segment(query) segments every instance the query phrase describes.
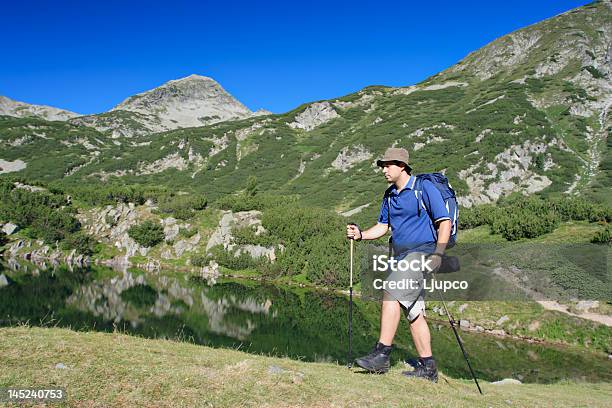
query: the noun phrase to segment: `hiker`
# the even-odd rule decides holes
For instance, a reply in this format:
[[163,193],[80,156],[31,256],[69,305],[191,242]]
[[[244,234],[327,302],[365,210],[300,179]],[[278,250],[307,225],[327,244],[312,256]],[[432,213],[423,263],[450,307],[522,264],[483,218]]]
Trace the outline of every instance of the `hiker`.
[[[423,255],[427,256],[429,268],[434,271],[440,266],[443,254],[450,237],[452,225],[450,215],[440,192],[430,180],[423,180],[419,183],[420,191],[415,190],[416,177],[411,174],[408,151],[402,148],[389,148],[377,163],[390,185],[382,202],[378,223],[369,229],[362,231],[354,224],[347,225],[347,238],[357,240],[371,240],[383,237],[391,227],[393,253],[396,260],[407,260],[418,259]],[[391,275],[407,274],[412,278],[418,275],[420,284],[418,288],[405,291],[384,290],[383,296],[379,339],[371,353],[354,361],[357,365],[371,372],[386,373],[390,367],[390,354],[393,348],[393,341],[400,319],[402,310],[410,324],[410,330],[419,358],[413,371],[408,371],[401,373],[409,377],[421,377],[436,383],[438,377],[436,363],[432,355],[430,333],[425,317],[425,304],[423,296],[423,272],[416,273],[401,271]]]

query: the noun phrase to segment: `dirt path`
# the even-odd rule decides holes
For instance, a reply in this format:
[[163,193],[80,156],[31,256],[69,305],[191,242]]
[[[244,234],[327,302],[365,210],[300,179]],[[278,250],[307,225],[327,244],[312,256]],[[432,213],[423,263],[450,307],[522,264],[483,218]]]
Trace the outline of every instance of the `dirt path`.
[[594,313],[589,312],[585,312],[581,314],[577,314],[569,311],[567,306],[561,304],[556,301],[543,301],[539,300],[538,303],[547,310],[558,311],[572,316],[589,320],[606,325],[607,326],[612,327],[612,316],[605,315]]

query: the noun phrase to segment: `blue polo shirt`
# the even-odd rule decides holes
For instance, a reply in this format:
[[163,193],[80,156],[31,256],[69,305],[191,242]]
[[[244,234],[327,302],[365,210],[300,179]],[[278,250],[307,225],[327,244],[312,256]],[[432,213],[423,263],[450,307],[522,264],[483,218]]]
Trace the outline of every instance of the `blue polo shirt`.
[[[446,219],[450,219],[449,212],[439,190],[428,180],[424,180],[421,184],[421,192],[413,190],[416,181],[416,177],[412,175],[403,189],[398,193],[394,183],[386,192],[381,207],[378,223],[387,224],[390,216],[393,241],[393,248],[396,259],[402,259],[408,252],[418,251],[433,252],[437,239],[434,223]],[[418,213],[418,206],[421,206],[420,217]],[[389,209],[389,201],[391,206]]]

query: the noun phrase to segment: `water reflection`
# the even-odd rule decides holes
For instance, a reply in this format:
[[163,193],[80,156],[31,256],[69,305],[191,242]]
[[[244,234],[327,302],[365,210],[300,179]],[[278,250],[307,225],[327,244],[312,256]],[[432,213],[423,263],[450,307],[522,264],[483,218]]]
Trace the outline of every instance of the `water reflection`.
[[[200,277],[127,270],[120,272],[107,268],[72,269],[65,264],[46,269],[27,263],[11,263],[0,271],[0,308],[0,325],[12,325],[27,321],[33,325],[56,325],[81,330],[113,331],[117,329],[147,337],[180,339],[217,347],[238,347],[246,351],[299,358],[308,361],[346,361],[348,303],[346,297],[319,291],[283,288],[260,283],[220,280],[214,285]],[[600,355],[572,349],[540,345],[462,332],[471,359],[480,378],[491,380],[512,377],[528,382],[551,382],[567,379],[590,381],[612,381],[612,363]],[[470,378],[453,335],[446,325],[432,323],[432,342],[442,370],[451,377]],[[377,338],[379,309],[376,303],[358,301],[353,313],[354,355],[367,352]],[[402,321],[397,341],[396,360],[415,356],[406,324]]]

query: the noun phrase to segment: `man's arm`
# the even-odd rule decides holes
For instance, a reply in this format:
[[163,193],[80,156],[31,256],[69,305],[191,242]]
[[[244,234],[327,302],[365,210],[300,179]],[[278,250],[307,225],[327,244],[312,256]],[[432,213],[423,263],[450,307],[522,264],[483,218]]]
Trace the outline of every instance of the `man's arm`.
[[449,242],[452,225],[450,219],[444,219],[435,224],[438,232],[438,236],[436,246],[435,253],[439,254],[443,254],[448,243]]
[[347,225],[347,238],[352,239],[361,240],[359,239],[368,240],[373,240],[381,237],[387,233],[388,229],[388,224],[378,223],[370,228],[364,231],[360,231],[358,227],[351,224]]

